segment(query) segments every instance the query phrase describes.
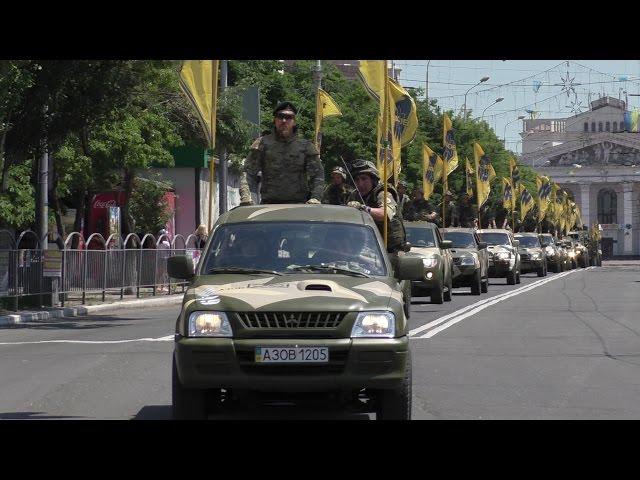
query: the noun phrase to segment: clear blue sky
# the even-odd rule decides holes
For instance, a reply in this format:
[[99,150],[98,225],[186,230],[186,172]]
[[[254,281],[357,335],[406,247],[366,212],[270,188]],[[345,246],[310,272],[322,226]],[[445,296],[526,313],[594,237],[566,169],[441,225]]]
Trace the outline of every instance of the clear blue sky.
[[[431,60],[429,64],[429,98],[437,99],[441,106],[459,113],[463,105],[465,92],[484,76],[490,76],[489,80],[472,89],[467,96],[467,107],[473,117],[479,117],[487,106],[484,118],[494,130],[499,138],[503,138],[506,124],[506,148],[520,152],[521,148],[519,133],[522,129],[522,121],[516,121],[518,116],[523,115],[530,118],[525,109],[541,112],[538,118],[564,118],[574,115],[578,110],[583,112],[589,109],[589,100],[593,101],[604,94],[625,100],[624,92],[636,94],[640,93],[640,60],[567,60],[548,60]],[[408,87],[426,87],[427,60],[394,60],[396,66],[402,69],[399,78],[400,83]],[[630,108],[640,106],[640,96],[628,96]],[[490,106],[498,97],[504,97],[503,101]],[[572,87],[568,95],[566,86]]]

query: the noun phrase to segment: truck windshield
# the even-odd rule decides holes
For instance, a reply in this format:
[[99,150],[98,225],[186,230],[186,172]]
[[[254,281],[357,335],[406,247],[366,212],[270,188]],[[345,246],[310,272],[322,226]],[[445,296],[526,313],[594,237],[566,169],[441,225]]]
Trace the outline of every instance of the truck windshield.
[[475,248],[476,245],[473,234],[465,232],[453,232],[449,231],[443,233],[444,239],[452,241],[452,248]]
[[305,270],[328,274],[350,271],[367,275],[382,276],[386,275],[386,268],[383,255],[377,237],[371,227],[361,225],[334,223],[276,222],[249,222],[243,223],[222,225],[215,230],[201,274],[223,272],[229,269],[255,270],[273,271],[281,273],[300,273],[302,266],[337,267]]
[[502,233],[485,232],[483,233],[478,233],[481,240],[492,246],[499,245],[511,245],[508,234]]
[[434,234],[433,229],[429,228],[411,227],[407,226],[406,229],[407,239],[413,246],[420,247],[436,247],[436,242]]
[[538,238],[536,237],[524,236],[520,237],[516,236],[515,238],[519,241],[520,247],[532,248],[541,246]]

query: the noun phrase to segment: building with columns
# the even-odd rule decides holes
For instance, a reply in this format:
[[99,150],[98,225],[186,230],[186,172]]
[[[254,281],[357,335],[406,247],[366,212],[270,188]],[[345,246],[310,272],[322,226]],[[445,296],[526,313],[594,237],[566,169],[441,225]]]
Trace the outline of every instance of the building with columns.
[[568,118],[524,120],[521,163],[534,167],[541,175],[548,176],[569,193],[581,210],[584,224],[590,226],[599,223],[602,227],[602,248],[604,257],[640,255],[640,133],[630,131],[629,115],[625,102],[611,97],[604,97],[590,103],[591,109]]

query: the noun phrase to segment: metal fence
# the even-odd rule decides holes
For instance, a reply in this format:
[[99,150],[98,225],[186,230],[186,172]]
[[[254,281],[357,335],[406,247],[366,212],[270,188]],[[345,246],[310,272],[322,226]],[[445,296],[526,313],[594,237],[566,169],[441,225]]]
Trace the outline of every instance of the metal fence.
[[124,239],[114,234],[105,240],[102,235],[95,233],[85,239],[80,232],[73,232],[66,237],[63,248],[51,265],[44,266],[49,254],[44,252],[34,231],[25,231],[16,238],[8,230],[0,230],[0,299],[10,299],[3,302],[6,308],[18,309],[19,303],[29,297],[32,303],[42,305],[45,294],[54,296],[46,304],[85,303],[89,300],[105,302],[108,297],[122,299],[126,296],[166,295],[184,290],[186,282],[171,281],[167,272],[167,258],[176,255],[191,255],[196,264],[202,250],[196,247],[197,237],[192,234],[185,238],[179,234],[172,238],[165,234],[158,237],[148,233],[141,238],[135,234],[130,234]]

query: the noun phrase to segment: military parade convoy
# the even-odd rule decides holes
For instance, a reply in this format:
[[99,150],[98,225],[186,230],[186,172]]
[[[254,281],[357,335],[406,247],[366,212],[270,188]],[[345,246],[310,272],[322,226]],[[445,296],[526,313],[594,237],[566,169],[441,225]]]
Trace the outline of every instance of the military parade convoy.
[[[314,395],[340,407],[375,412],[378,419],[410,419],[412,378],[408,328],[412,299],[428,296],[433,304],[455,301],[455,289],[465,289],[473,295],[488,293],[491,279],[500,278],[511,286],[521,282],[521,275],[532,272],[541,277],[551,272],[600,264],[597,230],[568,231],[581,221],[574,207],[572,221],[543,234],[539,223],[533,230],[515,221],[516,196],[524,210],[534,202],[518,178],[517,165],[513,162],[504,192],[505,219],[500,226],[483,210],[495,171],[479,145],[474,144],[475,168],[466,162],[467,184],[457,206],[447,183],[447,174],[457,166],[454,130],[446,117],[443,158],[426,148],[422,185],[417,185],[411,201],[392,152],[382,144],[380,162],[358,159],[330,169],[331,183],[325,186],[324,169],[318,145],[296,134],[296,105],[284,101],[275,107],[273,131],[255,140],[246,161],[240,206],[218,217],[197,266],[186,256],[174,256],[167,261],[170,276],[190,281],[176,325],[173,364],[173,414],[175,418],[202,418],[231,404],[247,405],[272,396]],[[547,201],[554,215],[563,215],[565,206],[556,200],[556,191],[547,183],[538,200]],[[443,202],[435,206],[429,201],[435,182],[443,180]],[[360,62],[364,81],[368,80],[376,62]]]

